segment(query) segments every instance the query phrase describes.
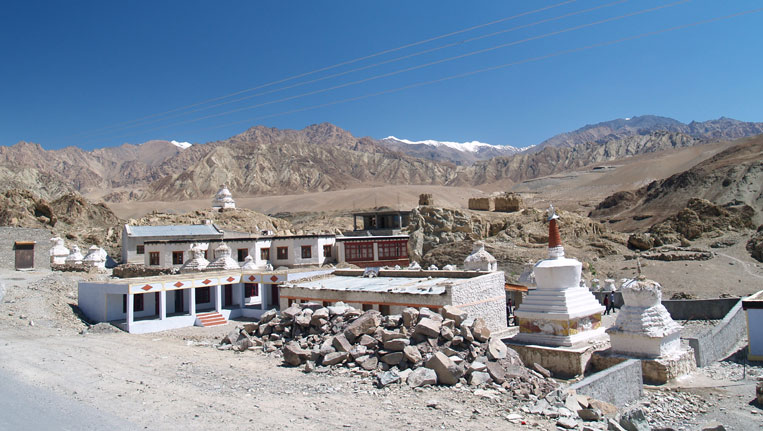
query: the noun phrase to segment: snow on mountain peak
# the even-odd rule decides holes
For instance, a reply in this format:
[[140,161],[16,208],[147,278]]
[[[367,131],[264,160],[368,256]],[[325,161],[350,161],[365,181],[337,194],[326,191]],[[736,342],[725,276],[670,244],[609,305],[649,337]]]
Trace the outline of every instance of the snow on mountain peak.
[[188,142],[181,142],[174,140],[173,140],[169,142],[181,149],[186,149],[192,146],[192,144]]
[[393,136],[389,136],[383,140],[392,140],[411,145],[418,145],[422,144],[437,147],[447,147],[464,152],[475,152],[485,148],[491,148],[501,150],[507,149],[507,147],[497,145],[493,145],[477,141],[463,142],[462,143],[458,142],[440,141],[432,140],[412,141],[410,140],[397,138]]

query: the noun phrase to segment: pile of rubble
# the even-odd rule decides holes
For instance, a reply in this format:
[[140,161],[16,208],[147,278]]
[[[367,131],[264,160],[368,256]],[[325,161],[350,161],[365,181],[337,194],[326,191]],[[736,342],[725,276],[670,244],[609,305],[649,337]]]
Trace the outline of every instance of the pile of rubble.
[[412,387],[459,384],[496,390],[513,395],[517,399],[539,399],[556,388],[557,383],[533,370],[526,368],[516,352],[509,348],[498,338],[492,337],[482,318],[470,319],[465,312],[455,307],[445,306],[441,315],[428,309],[405,308],[401,315],[382,316],[378,311],[370,310],[364,312],[340,303],[334,306],[324,307],[318,303],[294,304],[279,315],[273,310],[266,312],[258,323],[249,323],[223,338],[222,344],[230,344],[234,350],[261,349],[266,352],[281,350],[285,364],[304,367],[305,372],[334,367],[346,367],[364,376],[374,378],[378,387],[383,387],[395,383],[404,383]]

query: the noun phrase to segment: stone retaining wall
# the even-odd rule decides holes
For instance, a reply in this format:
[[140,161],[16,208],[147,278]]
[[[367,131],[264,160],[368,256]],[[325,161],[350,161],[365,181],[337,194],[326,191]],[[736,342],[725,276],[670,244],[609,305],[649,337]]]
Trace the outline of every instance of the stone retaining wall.
[[668,311],[673,319],[677,321],[686,320],[719,320],[724,318],[735,305],[739,302],[740,298],[718,298],[716,299],[678,300],[663,300],[662,304]]
[[574,389],[577,393],[607,402],[619,407],[623,407],[632,402],[639,399],[643,395],[642,367],[640,361],[635,359],[629,359],[619,364],[606,369],[600,372],[593,374],[570,386],[570,389]]
[[698,336],[685,338],[694,351],[697,367],[703,367],[709,365],[728,356],[739,342],[747,337],[747,323],[744,311],[742,309],[742,302],[737,298],[737,303],[729,312],[718,325],[715,326],[712,330]]

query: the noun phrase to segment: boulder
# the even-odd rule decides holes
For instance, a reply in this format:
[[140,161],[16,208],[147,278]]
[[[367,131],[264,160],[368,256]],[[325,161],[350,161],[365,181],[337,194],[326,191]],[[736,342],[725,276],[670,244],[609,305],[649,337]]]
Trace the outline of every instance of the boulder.
[[375,310],[368,310],[361,315],[346,327],[344,331],[345,337],[351,342],[353,342],[363,334],[373,334],[381,322],[381,314]]
[[311,319],[311,324],[315,326],[321,326],[327,322],[329,318],[329,312],[327,307],[321,307],[313,312]]
[[283,348],[283,353],[284,361],[290,365],[294,366],[298,366],[302,364],[307,360],[310,355],[310,352],[302,349],[298,343],[293,341],[286,344]]
[[428,308],[424,307],[419,310],[419,318],[420,320],[426,318],[427,318],[438,321],[438,322],[442,322],[443,318],[440,314]]
[[392,339],[388,341],[384,342],[383,347],[387,350],[395,352],[399,351],[403,351],[404,349],[410,345],[410,340],[406,338],[398,338],[396,339]]
[[406,338],[406,335],[398,331],[394,331],[384,330],[381,333],[382,342],[386,342],[394,339],[399,339]]
[[654,239],[647,233],[634,233],[629,236],[627,244],[629,248],[637,250],[644,251],[651,249],[654,245]]
[[396,365],[400,363],[404,357],[403,352],[393,352],[385,354],[381,357],[381,361],[389,365]]
[[504,368],[499,363],[495,362],[488,362],[486,365],[486,370],[491,377],[495,382],[499,384],[503,384],[506,380],[506,372]]
[[353,346],[352,345],[343,334],[337,334],[333,339],[332,346],[339,352],[350,352]]
[[416,365],[420,364],[423,360],[420,352],[418,348],[410,345],[403,348],[403,354],[405,359],[410,363]]
[[407,380],[407,384],[411,387],[419,387],[437,384],[437,375],[435,371],[429,368],[423,367],[419,367],[411,372],[408,376]]
[[700,427],[701,431],[726,431],[726,429],[724,425],[723,425],[719,422],[715,421],[711,421],[704,424]]
[[649,431],[651,430],[644,412],[641,408],[634,408],[623,413],[620,417],[619,423],[626,431]]
[[601,420],[602,416],[602,412],[598,409],[592,408],[583,408],[585,409],[580,409],[576,412],[580,418],[585,421],[597,421]]
[[437,375],[438,382],[445,385],[455,385],[463,374],[463,370],[459,367],[449,358],[443,352],[436,352],[426,363],[426,367],[434,370]]
[[556,423],[557,427],[560,427],[566,429],[573,429],[577,428],[577,424],[578,425],[576,420],[570,417],[562,417],[558,419]]
[[402,316],[398,314],[394,315],[386,315],[384,321],[385,327],[392,328],[400,327],[403,321]]
[[402,312],[403,325],[409,328],[415,325],[418,321],[419,315],[419,309],[408,307],[410,308],[405,308]]
[[443,306],[442,314],[444,318],[453,320],[456,326],[460,326],[463,321],[467,319],[468,313],[454,306],[450,305]]
[[355,359],[356,364],[365,370],[370,371],[376,369],[378,365],[378,359],[376,356],[372,356],[366,355],[367,356],[362,356]]
[[305,364],[304,370],[302,370],[306,373],[309,373],[315,370],[315,367],[316,365],[314,361],[308,360]]
[[300,313],[295,319],[295,323],[301,327],[305,328],[309,326],[310,326],[312,314],[304,313]]
[[277,310],[273,309],[271,309],[262,314],[260,318],[259,324],[261,325],[269,322],[275,318],[277,314]]
[[469,374],[473,372],[484,372],[488,369],[487,368],[486,364],[478,361],[473,361],[467,368],[467,374]]
[[491,337],[489,341],[487,351],[487,355],[490,360],[494,360],[505,359],[508,354],[508,348],[504,342],[500,339],[496,337]]
[[377,386],[380,388],[384,387],[390,384],[400,382],[400,376],[395,372],[390,370],[380,374],[377,381]]
[[489,341],[488,340],[490,336],[490,331],[487,326],[485,322],[482,318],[476,318],[471,326],[471,330],[473,335],[475,339],[481,342]]
[[356,345],[351,348],[349,352],[350,356],[354,359],[358,358],[359,357],[364,356],[367,354],[368,350],[365,346],[361,345]]
[[488,373],[479,371],[475,371],[470,374],[468,380],[469,384],[473,386],[478,386],[486,383],[491,381],[492,379]]
[[366,347],[368,349],[375,349],[378,345],[378,341],[374,338],[368,335],[362,335],[359,341],[358,340],[359,345]]
[[292,305],[286,309],[281,312],[281,316],[284,318],[289,319],[294,319],[297,315],[301,313],[302,309],[298,306],[296,305]]
[[550,378],[552,374],[551,373],[550,371],[539,364],[537,363],[533,363],[533,369],[539,373],[540,374],[547,378]]
[[348,356],[348,352],[334,352],[328,354],[323,357],[322,364],[326,366],[336,365],[342,363],[346,360]]
[[248,334],[253,335],[255,334],[259,326],[259,324],[257,323],[252,322],[248,323],[244,323],[243,328]]
[[441,329],[440,334],[445,340],[449,341],[453,340],[454,336],[453,330],[447,326],[442,326]]
[[245,331],[241,331],[238,337],[234,343],[234,348],[240,351],[244,351],[255,345],[252,340]]
[[440,334],[441,328],[441,323],[432,319],[428,318],[422,318],[415,327],[413,332],[414,336],[422,336],[430,338],[438,338]]

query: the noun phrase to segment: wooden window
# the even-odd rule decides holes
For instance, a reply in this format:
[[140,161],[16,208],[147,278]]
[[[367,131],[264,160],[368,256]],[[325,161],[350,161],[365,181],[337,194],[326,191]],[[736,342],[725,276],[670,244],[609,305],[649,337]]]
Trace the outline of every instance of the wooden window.
[[258,284],[256,283],[245,283],[245,297],[255,297],[259,296],[258,290]]
[[160,258],[159,260],[160,253],[158,252],[149,252],[149,265],[154,266],[158,266],[160,263]]
[[210,287],[206,286],[208,287],[200,287],[195,289],[195,300],[197,304],[204,303],[209,303],[211,298],[210,291]]
[[407,257],[407,241],[386,241],[378,243],[378,251],[380,260],[402,258]]
[[266,261],[270,260],[270,249],[268,248],[261,248],[260,251],[260,259]]
[[137,245],[136,248],[136,253],[139,255],[143,255],[145,251],[145,249],[144,245]]
[[182,265],[184,262],[183,258],[184,252],[182,251],[173,251],[172,254],[172,261],[173,265]]
[[311,245],[304,245],[302,246],[301,247],[301,257],[304,259],[308,259],[312,257]]
[[345,243],[345,260],[349,262],[352,261],[368,261],[373,260],[373,243],[369,242],[353,243]]
[[287,260],[288,258],[288,247],[277,247],[277,259],[280,260]]
[[[133,311],[135,312],[144,311],[144,294],[134,294],[133,297]],[[127,295],[123,295],[123,313],[126,313],[127,307]]]
[[330,245],[325,245],[324,244],[323,249],[324,258],[330,258],[331,256],[332,246]]
[[239,248],[237,251],[237,257],[239,262],[244,262],[246,258],[249,254],[249,250],[246,248]]

